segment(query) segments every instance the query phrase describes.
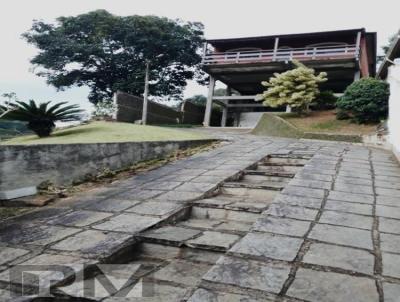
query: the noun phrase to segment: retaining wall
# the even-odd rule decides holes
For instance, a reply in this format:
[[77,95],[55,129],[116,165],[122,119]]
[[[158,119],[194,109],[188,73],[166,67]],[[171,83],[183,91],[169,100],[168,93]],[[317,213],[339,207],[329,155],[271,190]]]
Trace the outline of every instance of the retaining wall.
[[133,142],[119,143],[70,144],[48,145],[8,145],[0,146],[0,193],[6,191],[14,190],[25,187],[36,186],[45,181],[50,181],[57,185],[67,185],[77,181],[83,180],[89,175],[93,175],[97,174],[105,169],[116,170],[126,168],[136,163],[141,161],[165,157],[177,150],[200,145],[213,141],[211,140],[192,140],[190,141]]

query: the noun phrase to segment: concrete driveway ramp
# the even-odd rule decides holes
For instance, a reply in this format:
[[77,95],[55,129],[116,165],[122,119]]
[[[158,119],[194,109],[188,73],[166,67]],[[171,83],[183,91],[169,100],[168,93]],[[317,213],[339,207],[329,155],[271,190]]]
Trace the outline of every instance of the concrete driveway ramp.
[[301,138],[303,135],[302,131],[298,130],[295,126],[286,121],[275,114],[271,113],[263,113],[259,120],[257,124],[252,131],[252,134],[258,135],[273,136],[295,138]]

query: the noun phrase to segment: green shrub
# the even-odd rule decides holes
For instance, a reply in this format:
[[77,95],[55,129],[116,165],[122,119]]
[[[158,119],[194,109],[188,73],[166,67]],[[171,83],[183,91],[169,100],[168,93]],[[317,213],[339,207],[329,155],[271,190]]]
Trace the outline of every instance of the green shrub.
[[363,78],[353,83],[347,87],[342,97],[340,97],[337,103],[338,110],[352,117],[356,122],[361,123],[379,122],[382,119],[387,118],[388,108],[389,86],[386,82],[372,78]]
[[339,120],[346,120],[351,118],[348,113],[342,110],[338,110],[336,114],[336,119]]
[[276,107],[288,105],[292,107],[293,110],[299,112],[307,110],[309,106],[319,93],[319,89],[318,88],[320,83],[327,81],[326,73],[322,72],[317,75],[314,69],[309,68],[297,61],[292,61],[296,68],[282,73],[276,73],[267,81],[260,83],[264,86],[269,88],[257,97],[258,99],[263,101],[264,106]]
[[315,100],[311,103],[310,108],[317,111],[320,110],[326,110],[333,109],[336,107],[336,103],[338,99],[334,94],[332,91],[328,90],[326,91],[321,91],[317,96]]

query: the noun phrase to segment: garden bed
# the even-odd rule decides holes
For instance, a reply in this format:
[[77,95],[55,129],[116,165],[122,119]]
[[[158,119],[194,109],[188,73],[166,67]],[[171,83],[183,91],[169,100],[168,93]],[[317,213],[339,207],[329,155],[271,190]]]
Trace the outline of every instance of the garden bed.
[[284,114],[279,114],[279,116],[292,124],[304,132],[322,133],[346,135],[364,135],[372,133],[376,130],[377,124],[367,124],[369,125],[353,123],[349,120],[336,120],[335,110],[329,110],[327,111],[315,111],[305,116],[300,116],[295,113]]

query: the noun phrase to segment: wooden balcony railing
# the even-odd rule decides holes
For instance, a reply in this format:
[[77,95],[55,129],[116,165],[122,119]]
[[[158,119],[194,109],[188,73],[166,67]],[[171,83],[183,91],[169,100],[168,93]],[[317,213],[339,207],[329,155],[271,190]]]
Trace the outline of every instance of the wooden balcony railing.
[[358,59],[359,55],[359,49],[354,45],[349,45],[347,46],[326,46],[322,47],[286,49],[270,50],[264,50],[232,52],[217,52],[204,54],[202,62],[204,65],[221,64],[252,63],[263,62],[286,61],[297,60],[301,61],[314,60],[331,60],[347,58],[353,58]]

